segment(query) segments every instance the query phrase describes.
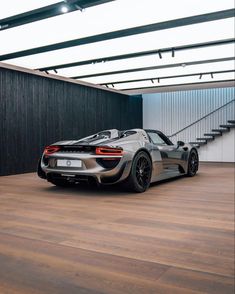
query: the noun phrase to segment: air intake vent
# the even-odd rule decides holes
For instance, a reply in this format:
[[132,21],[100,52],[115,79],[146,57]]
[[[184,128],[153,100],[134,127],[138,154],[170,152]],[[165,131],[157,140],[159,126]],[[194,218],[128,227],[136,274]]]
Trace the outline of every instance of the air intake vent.
[[80,145],[60,145],[60,149],[59,153],[91,153],[95,152],[95,148],[94,146]]

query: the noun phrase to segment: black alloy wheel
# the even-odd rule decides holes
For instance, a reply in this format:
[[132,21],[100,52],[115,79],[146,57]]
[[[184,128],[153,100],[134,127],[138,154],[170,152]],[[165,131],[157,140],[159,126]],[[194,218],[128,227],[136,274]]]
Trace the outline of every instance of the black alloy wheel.
[[132,191],[141,193],[147,190],[150,184],[152,171],[152,165],[151,160],[147,153],[143,151],[142,151],[137,154],[133,160],[131,171],[126,183],[126,186]]
[[199,161],[197,152],[193,150],[193,152],[192,150],[189,156],[188,163],[188,171],[187,175],[191,177],[195,175],[197,173],[199,165]]
[[149,184],[150,174],[150,167],[151,165],[149,161],[146,157],[140,157],[137,162],[136,167],[136,177],[139,185],[143,188],[144,188]]

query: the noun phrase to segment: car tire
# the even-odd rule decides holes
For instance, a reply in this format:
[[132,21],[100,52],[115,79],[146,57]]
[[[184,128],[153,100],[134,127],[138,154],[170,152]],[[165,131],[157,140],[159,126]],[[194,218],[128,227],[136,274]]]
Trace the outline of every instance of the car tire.
[[199,164],[199,159],[198,154],[196,150],[192,150],[189,155],[188,162],[188,167],[187,176],[191,177],[195,176],[198,170]]
[[131,170],[129,175],[126,181],[125,185],[128,189],[129,190],[134,192],[141,193],[147,190],[150,184],[152,171],[152,163],[150,158],[146,152],[142,151],[138,153],[137,154],[133,160]]
[[37,174],[40,178],[45,179],[46,179],[46,173],[42,170],[41,165],[41,158],[38,162],[37,169]]

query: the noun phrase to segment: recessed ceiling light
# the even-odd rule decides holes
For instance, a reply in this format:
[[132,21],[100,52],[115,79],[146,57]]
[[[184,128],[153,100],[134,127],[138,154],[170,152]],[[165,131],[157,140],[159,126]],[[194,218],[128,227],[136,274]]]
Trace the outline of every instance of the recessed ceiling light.
[[63,13],[67,13],[69,10],[68,6],[63,5],[61,8],[61,12]]

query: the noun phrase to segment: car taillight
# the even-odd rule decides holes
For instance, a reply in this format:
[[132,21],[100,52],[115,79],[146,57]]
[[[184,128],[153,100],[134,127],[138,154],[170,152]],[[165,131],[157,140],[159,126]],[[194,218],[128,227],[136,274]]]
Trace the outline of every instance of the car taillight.
[[47,146],[44,150],[44,154],[47,155],[53,154],[54,153],[60,150],[60,147],[59,146],[55,146],[51,145],[52,146]]
[[96,154],[99,155],[106,155],[121,156],[123,155],[123,150],[119,148],[103,147],[96,147]]

